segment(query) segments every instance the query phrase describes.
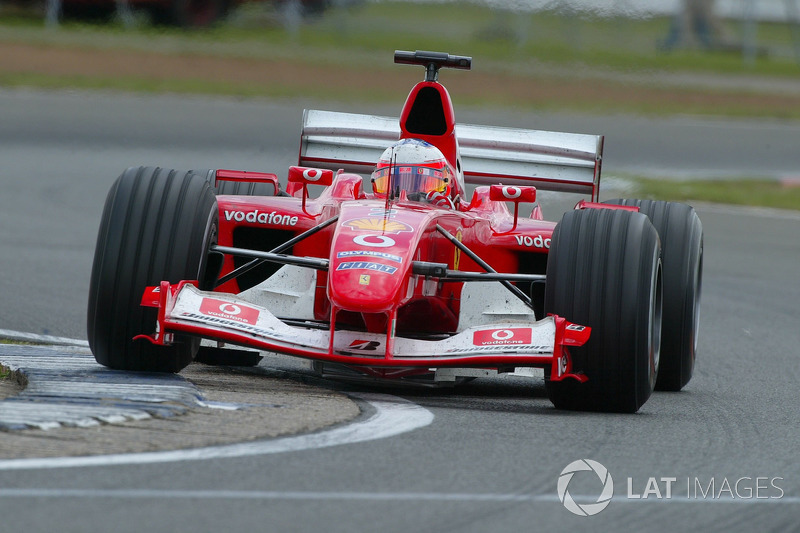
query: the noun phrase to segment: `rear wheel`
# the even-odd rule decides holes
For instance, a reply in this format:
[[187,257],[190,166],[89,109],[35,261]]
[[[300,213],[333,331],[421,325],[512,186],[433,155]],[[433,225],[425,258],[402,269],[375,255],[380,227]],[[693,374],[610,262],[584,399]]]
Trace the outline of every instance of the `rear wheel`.
[[216,242],[218,222],[216,199],[213,190],[203,176],[166,169],[141,167],[127,169],[114,183],[108,195],[99,230],[90,284],[87,330],[90,347],[99,363],[114,369],[167,372],[178,372],[192,361],[199,345],[198,339],[176,336],[174,344],[167,346],[157,346],[143,340],[133,341],[133,336],[152,333],[156,325],[157,309],[139,306],[144,290],[165,280],[174,283],[183,280],[199,280],[201,288],[208,288],[214,281],[207,279],[206,268],[209,247]]
[[605,203],[640,207],[640,211],[648,217],[660,235],[662,251],[664,295],[662,340],[660,369],[656,386],[657,390],[680,391],[691,379],[696,358],[699,323],[699,308],[702,280],[703,250],[703,231],[701,222],[693,207],[682,203],[632,199],[615,199]]
[[562,409],[625,412],[636,412],[649,397],[654,387],[658,371],[661,324],[661,271],[659,239],[656,230],[644,215],[619,210],[591,209],[567,212],[554,230],[548,259],[545,295],[545,312],[556,314],[572,322],[592,327],[589,341],[580,348],[569,348],[574,372],[581,372],[589,378],[584,384],[569,378],[563,381],[546,380],[548,395],[556,407]]

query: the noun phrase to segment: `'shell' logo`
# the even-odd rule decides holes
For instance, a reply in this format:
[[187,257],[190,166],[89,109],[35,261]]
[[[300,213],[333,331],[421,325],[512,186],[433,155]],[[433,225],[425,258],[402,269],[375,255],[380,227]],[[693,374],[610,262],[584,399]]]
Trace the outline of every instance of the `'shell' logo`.
[[476,331],[473,335],[473,344],[477,346],[497,345],[524,344],[530,344],[532,340],[531,328],[510,328],[508,329],[499,329]]
[[250,307],[211,298],[203,298],[200,308],[200,313],[207,315],[244,323],[252,324],[256,324],[259,314],[259,310]]
[[389,233],[396,233],[412,231],[414,228],[403,222],[384,218],[372,217],[366,217],[362,218],[345,221],[342,225],[356,231],[363,230],[368,230]]

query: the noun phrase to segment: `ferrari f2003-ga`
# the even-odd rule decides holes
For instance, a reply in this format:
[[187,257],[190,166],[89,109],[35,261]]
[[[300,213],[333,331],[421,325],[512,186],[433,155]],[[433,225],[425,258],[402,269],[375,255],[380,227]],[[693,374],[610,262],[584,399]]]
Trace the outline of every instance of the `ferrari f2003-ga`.
[[[443,53],[397,51],[394,62],[425,67],[424,80],[413,86],[398,118],[313,110],[304,111],[298,164],[289,168],[282,188],[278,174],[235,170],[181,171],[148,167],[126,169],[111,187],[102,216],[91,278],[87,336],[97,362],[117,370],[177,372],[194,360],[204,338],[222,362],[240,346],[308,359],[322,375],[446,384],[483,376],[542,368],[548,397],[558,409],[637,412],[655,389],[679,390],[691,379],[696,355],[703,248],[702,224],[692,207],[678,203],[632,199],[599,201],[603,136],[457,124],[450,95],[438,79],[441,68],[471,69],[471,58]],[[545,221],[536,190],[582,193],[586,196],[557,222]],[[476,186],[469,198],[467,184]]]

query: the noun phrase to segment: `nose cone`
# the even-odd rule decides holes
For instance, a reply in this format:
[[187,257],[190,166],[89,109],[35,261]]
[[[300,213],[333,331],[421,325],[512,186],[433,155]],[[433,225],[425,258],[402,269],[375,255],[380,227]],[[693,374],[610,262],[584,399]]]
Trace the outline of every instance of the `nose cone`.
[[328,295],[332,304],[341,309],[370,313],[385,312],[397,307],[407,298],[407,287],[408,271],[419,241],[420,229],[425,227],[428,218],[425,213],[403,208],[392,208],[387,211],[382,201],[364,201],[343,204],[338,225],[333,239],[328,280]]

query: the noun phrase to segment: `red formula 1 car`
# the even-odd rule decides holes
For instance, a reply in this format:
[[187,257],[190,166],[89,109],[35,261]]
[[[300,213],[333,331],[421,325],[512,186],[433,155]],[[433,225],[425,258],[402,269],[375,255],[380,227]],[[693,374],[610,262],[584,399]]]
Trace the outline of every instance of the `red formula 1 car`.
[[[557,408],[635,412],[656,388],[679,391],[691,378],[696,353],[703,245],[702,226],[693,208],[682,204],[639,200],[598,201],[603,136],[456,124],[449,94],[437,80],[441,67],[470,69],[471,58],[431,52],[395,52],[395,62],[425,67],[425,79],[412,88],[399,119],[321,111],[305,111],[298,165],[289,168],[285,191],[275,174],[226,170],[187,172],[144,167],[125,170],[110,190],[100,226],[89,295],[88,340],[98,362],[114,369],[178,372],[196,357],[201,339],[216,341],[223,362],[231,344],[311,359],[322,374],[440,383],[542,367],[549,396]],[[545,221],[536,198],[537,189],[585,193],[591,201],[582,201],[558,223]],[[534,204],[528,217],[521,213],[525,203]],[[468,199],[467,183],[478,185]]]

